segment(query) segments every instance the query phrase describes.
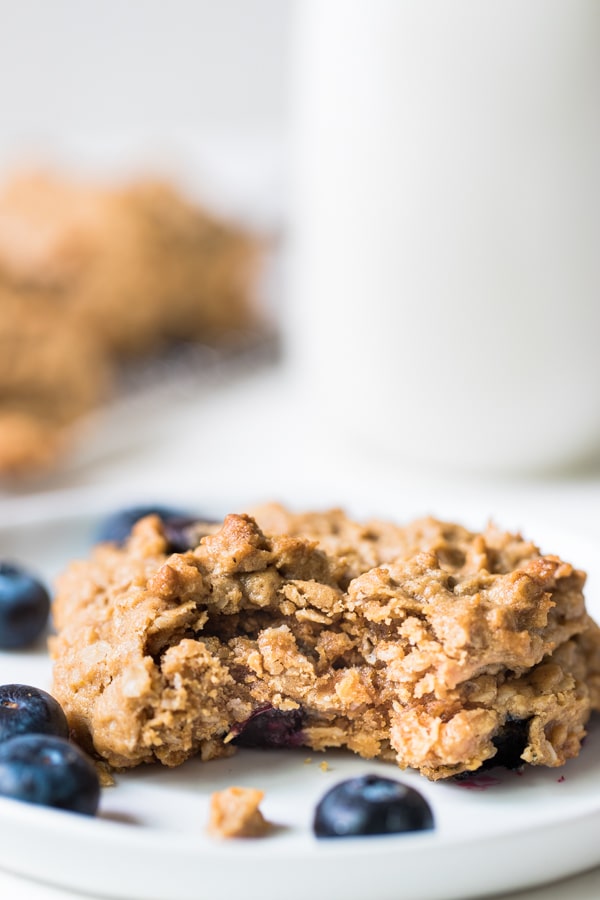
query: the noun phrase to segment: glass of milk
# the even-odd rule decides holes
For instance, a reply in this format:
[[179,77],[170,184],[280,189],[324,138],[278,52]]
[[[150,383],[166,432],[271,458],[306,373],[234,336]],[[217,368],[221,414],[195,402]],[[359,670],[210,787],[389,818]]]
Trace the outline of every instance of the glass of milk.
[[293,202],[288,353],[303,386],[308,409],[359,445],[402,458],[486,470],[533,471],[574,464],[600,450],[600,4],[596,0],[302,0],[297,9],[293,115]]

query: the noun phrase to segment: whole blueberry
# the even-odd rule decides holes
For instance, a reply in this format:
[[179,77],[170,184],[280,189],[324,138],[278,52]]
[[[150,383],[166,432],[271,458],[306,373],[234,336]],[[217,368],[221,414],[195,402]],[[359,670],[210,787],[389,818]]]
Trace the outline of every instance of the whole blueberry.
[[133,527],[139,520],[149,515],[157,515],[164,520],[174,516],[182,516],[186,514],[180,510],[159,505],[147,505],[124,508],[109,515],[101,522],[96,534],[97,541],[118,543],[122,544],[130,534]]
[[24,647],[32,643],[39,637],[46,627],[50,608],[50,599],[47,591],[40,581],[19,565],[0,561],[0,649],[15,649]]
[[46,734],[69,738],[69,729],[65,713],[56,699],[43,690],[28,685],[18,684],[0,685],[0,743],[20,734]]
[[313,829],[317,837],[345,837],[363,835],[381,835],[433,829],[433,816],[428,803],[417,791],[397,781],[373,775],[366,775],[341,782],[325,794],[316,808]]
[[90,815],[94,815],[98,809],[100,793],[99,779],[93,764],[80,749],[62,737],[30,734],[16,736],[0,744],[0,795],[22,801]]
[[179,509],[158,505],[148,505],[127,508],[116,512],[107,517],[101,524],[96,534],[96,540],[103,542],[112,542],[120,545],[124,543],[136,522],[148,515],[157,515],[163,521],[163,530],[168,543],[168,552],[184,552],[193,547],[197,542],[194,526],[200,521],[207,521]]

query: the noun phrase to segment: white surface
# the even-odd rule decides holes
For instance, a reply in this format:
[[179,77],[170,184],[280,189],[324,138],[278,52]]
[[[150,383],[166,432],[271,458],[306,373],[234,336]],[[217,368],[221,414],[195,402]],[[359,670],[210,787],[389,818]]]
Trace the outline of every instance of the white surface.
[[[448,900],[558,877],[600,861],[596,836],[600,818],[600,761],[593,748],[600,747],[600,728],[597,723],[581,757],[562,770],[528,770],[524,776],[501,772],[500,783],[482,791],[427,782],[410,772],[398,776],[417,785],[433,804],[438,828],[429,834],[381,840],[317,844],[307,830],[315,800],[334,780],[356,772],[391,770],[342,754],[326,753],[330,772],[318,769],[319,754],[305,766],[306,752],[287,754],[240,753],[234,759],[203,765],[192,761],[176,771],[145,769],[120,777],[117,788],[105,792],[100,822],[0,801],[0,866],[76,888],[143,900],[180,900],[244,896],[279,900],[284,879],[289,900],[309,896],[346,900],[393,900],[408,893],[412,900]],[[83,554],[89,544],[94,517],[77,511],[121,506],[123,487],[109,487],[93,493],[73,492],[3,502],[4,526],[0,532],[1,555],[30,560],[51,578],[69,557]],[[246,845],[214,843],[203,834],[209,792],[235,782],[265,788],[264,812],[283,829],[267,840]],[[208,444],[202,455],[212,485],[205,472],[192,488],[179,476],[161,496],[203,503],[207,512],[238,508],[246,502],[273,494],[272,486],[257,465],[251,490],[247,476],[262,455],[256,450],[225,483],[225,468]],[[316,493],[329,502],[334,491],[359,515],[376,511],[400,518],[439,509],[417,499],[424,486],[413,478],[411,500],[387,480],[384,470],[364,483],[365,472],[354,464],[350,470],[338,465],[338,475],[346,484],[326,485],[312,468],[312,506]],[[530,514],[528,531],[547,551],[558,552],[591,572],[588,593],[590,607],[600,612],[600,577],[594,541]],[[49,664],[44,652],[0,655],[0,679],[48,684]],[[4,896],[49,900],[73,895],[0,874]],[[600,884],[600,872],[545,889],[537,896],[585,898]],[[482,494],[453,500],[454,517],[470,522],[488,517]],[[252,394],[270,408],[281,384],[267,378],[252,385]],[[309,504],[302,481],[292,484],[288,471],[287,489],[274,492],[296,506]],[[244,428],[244,388],[231,386],[229,400],[238,411],[237,428]],[[500,520],[510,528],[525,512],[518,495],[504,488],[504,499],[512,503],[512,522]],[[227,419],[227,390],[218,391],[212,426]],[[146,468],[136,465],[149,499],[149,471],[157,466],[142,453]],[[170,886],[159,859],[178,871],[177,884]],[[292,471],[297,471],[299,459],[292,451],[286,459]],[[133,471],[121,461],[121,476]],[[141,498],[141,481],[132,492]],[[180,475],[191,468],[175,465]],[[326,893],[318,886],[325,877]],[[401,882],[402,892],[391,886]]]

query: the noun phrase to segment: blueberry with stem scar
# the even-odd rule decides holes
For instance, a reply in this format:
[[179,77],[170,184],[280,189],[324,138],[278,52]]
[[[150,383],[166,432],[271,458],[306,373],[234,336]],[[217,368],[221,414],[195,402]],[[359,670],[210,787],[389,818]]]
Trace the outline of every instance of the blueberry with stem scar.
[[20,734],[45,734],[68,738],[69,728],[65,714],[57,700],[44,690],[32,686],[20,684],[0,685],[0,743]]

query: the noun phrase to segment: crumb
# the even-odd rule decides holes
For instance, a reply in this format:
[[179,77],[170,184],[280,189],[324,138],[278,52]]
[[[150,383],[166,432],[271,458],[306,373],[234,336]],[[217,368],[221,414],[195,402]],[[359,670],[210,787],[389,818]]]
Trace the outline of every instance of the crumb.
[[304,759],[304,764],[307,765],[312,764],[312,758],[310,757],[308,757]]
[[326,761],[322,761],[319,765],[319,767],[321,771],[326,772],[330,769],[329,765]]
[[94,760],[94,763],[101,787],[113,787],[116,783],[112,773],[111,767],[105,762],[101,760]]
[[253,788],[230,787],[223,791],[213,793],[211,797],[210,816],[208,827],[209,834],[223,838],[246,837],[260,837],[265,835],[271,827],[270,823],[266,821],[258,807],[264,796],[264,792]]
[[565,781],[565,777],[564,775],[557,779],[558,784],[559,783],[563,783]]

